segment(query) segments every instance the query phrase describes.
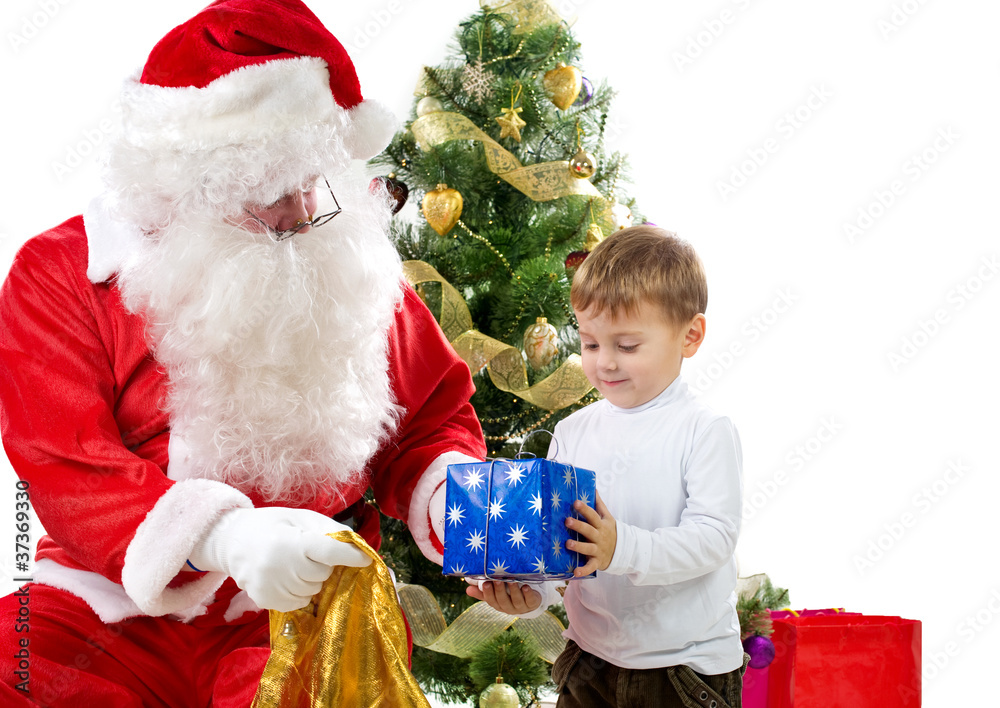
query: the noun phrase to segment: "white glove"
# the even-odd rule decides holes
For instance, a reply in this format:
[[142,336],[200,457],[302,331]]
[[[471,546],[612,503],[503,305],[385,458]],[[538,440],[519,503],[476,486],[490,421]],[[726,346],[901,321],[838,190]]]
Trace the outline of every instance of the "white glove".
[[287,612],[305,607],[331,574],[334,565],[366,567],[372,559],[354,545],[330,538],[325,534],[349,528],[312,510],[270,507],[265,508],[236,509],[226,512],[192,551],[189,557],[190,563],[201,570],[222,572],[233,578],[259,607]]

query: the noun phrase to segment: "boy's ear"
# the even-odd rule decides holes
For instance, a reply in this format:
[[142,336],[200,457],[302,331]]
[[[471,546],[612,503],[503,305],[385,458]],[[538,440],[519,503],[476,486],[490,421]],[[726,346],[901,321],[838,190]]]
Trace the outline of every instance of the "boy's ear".
[[692,318],[688,324],[684,339],[682,351],[683,357],[688,358],[692,356],[697,352],[704,340],[706,335],[706,319],[704,314],[699,313]]

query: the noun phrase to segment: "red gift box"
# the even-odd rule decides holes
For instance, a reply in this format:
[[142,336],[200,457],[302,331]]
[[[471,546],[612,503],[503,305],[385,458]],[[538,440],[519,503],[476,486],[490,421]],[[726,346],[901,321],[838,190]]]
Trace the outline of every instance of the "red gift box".
[[768,668],[766,708],[919,708],[921,701],[921,627],[920,621],[888,616],[869,616],[851,613],[821,614],[799,613],[799,616],[773,617],[775,658]]

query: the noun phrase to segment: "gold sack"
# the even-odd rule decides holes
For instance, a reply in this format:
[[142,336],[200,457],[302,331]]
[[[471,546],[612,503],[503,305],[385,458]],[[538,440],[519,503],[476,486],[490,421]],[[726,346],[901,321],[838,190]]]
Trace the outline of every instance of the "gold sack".
[[390,708],[431,707],[408,667],[406,629],[390,573],[378,554],[352,531],[340,531],[329,535],[337,540],[353,543],[374,560],[365,568],[337,566],[308,607],[292,612],[270,611],[270,640],[272,653],[264,670],[252,708]]

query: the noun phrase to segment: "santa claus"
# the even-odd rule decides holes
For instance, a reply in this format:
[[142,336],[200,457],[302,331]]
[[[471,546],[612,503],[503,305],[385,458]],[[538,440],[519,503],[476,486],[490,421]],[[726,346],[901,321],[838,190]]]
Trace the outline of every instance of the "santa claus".
[[[267,609],[290,610],[305,606],[337,565],[365,565],[369,557],[325,534],[349,526],[378,547],[378,513],[362,496],[370,487],[382,511],[406,521],[423,553],[440,563],[445,467],[484,456],[482,434],[470,403],[471,377],[416,294],[402,282],[400,260],[387,238],[388,200],[347,175],[351,160],[371,157],[386,145],[394,129],[390,114],[362,96],[353,64],[336,38],[298,0],[219,0],[163,38],[122,92],[123,127],[107,154],[106,190],[86,212],[30,240],[18,254],[0,294],[0,417],[4,447],[48,535],[39,541],[33,583],[2,600],[2,705],[201,706],[249,705],[268,654]],[[19,612],[28,617],[23,636],[14,630]]]

